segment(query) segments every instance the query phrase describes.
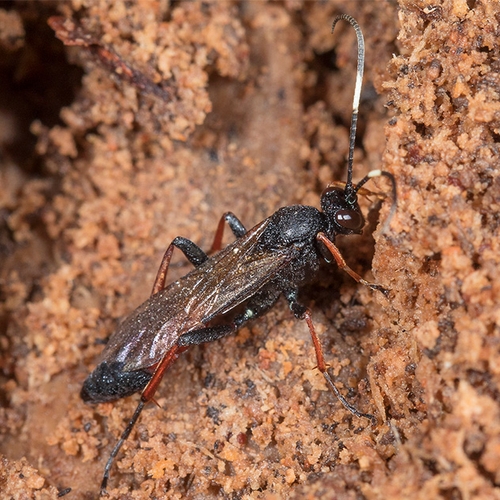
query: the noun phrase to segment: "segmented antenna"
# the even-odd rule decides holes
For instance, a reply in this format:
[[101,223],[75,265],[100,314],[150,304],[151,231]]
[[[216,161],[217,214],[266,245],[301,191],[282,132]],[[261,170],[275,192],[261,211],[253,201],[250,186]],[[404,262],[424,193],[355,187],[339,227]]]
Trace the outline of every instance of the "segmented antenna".
[[343,20],[349,22],[354,29],[357,37],[358,50],[357,51],[357,70],[354,94],[353,99],[351,123],[350,128],[349,147],[348,160],[347,177],[345,189],[346,199],[349,203],[355,193],[352,183],[353,160],[357,125],[358,114],[361,91],[364,70],[365,50],[364,38],[360,26],[354,18],[346,14],[341,14],[335,18],[332,24],[332,34],[338,21]]
[[384,223],[381,232],[384,233],[389,226],[390,222],[396,211],[397,207],[397,190],[395,178],[390,172],[379,170],[370,171],[354,188],[352,182],[353,161],[357,124],[358,114],[361,91],[364,70],[365,50],[364,38],[360,26],[354,18],[346,14],[341,14],[335,18],[332,24],[332,34],[336,25],[339,20],[345,20],[351,24],[355,31],[357,38],[358,49],[357,54],[357,70],[354,94],[353,99],[353,110],[351,120],[349,143],[347,178],[344,190],[345,194],[345,198],[348,203],[355,204],[357,200],[357,192],[367,181],[375,177],[384,176],[390,180],[392,189],[392,205],[388,216]]

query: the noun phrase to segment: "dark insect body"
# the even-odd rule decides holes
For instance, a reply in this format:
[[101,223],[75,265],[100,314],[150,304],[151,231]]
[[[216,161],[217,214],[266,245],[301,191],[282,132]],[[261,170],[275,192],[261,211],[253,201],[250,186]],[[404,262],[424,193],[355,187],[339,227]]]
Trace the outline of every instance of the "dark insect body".
[[[384,175],[391,180],[393,191],[392,217],[396,204],[396,186],[392,174],[381,171],[372,171],[355,186],[352,182],[352,166],[357,115],[364,61],[364,43],[360,27],[351,16],[343,15],[335,19],[332,29],[340,18],[346,20],[356,29],[358,41],[358,68],[352,117],[347,179],[344,187],[328,186],[321,195],[321,211],[311,206],[297,205],[282,208],[248,231],[232,212],[228,212],[221,218],[212,247],[217,253],[210,257],[191,241],[180,237],[175,238],[165,253],[149,299],[128,316],[111,337],[96,368],[85,381],[81,393],[84,402],[95,403],[115,400],[142,390],[141,399],[132,418],[112,452],[106,465],[101,486],[101,495],[105,492],[112,464],[122,445],[129,435],[145,404],[151,400],[166,370],[189,346],[214,341],[236,332],[246,322],[263,314],[283,295],[295,317],[306,320],[314,345],[318,368],[323,374],[330,389],[348,410],[357,416],[375,420],[372,415],[361,413],[340,394],[328,372],[320,342],[314,329],[310,311],[297,301],[299,287],[313,280],[322,260],[334,261],[357,281],[383,292],[388,292],[379,285],[368,283],[348,267],[334,243],[336,236],[362,233],[364,219],[357,201],[357,191],[371,178]],[[175,282],[164,286],[171,257],[176,246],[196,268]],[[226,222],[236,237],[233,243],[220,250]]]

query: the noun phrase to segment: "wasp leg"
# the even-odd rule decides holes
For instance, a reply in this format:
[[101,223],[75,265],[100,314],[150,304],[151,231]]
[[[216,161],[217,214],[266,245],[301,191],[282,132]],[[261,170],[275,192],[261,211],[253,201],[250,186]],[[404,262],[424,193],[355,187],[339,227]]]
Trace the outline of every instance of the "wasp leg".
[[364,417],[370,419],[373,423],[377,421],[374,416],[370,414],[361,412],[347,401],[336,386],[332,378],[327,370],[327,366],[325,361],[322,347],[313,324],[310,310],[304,306],[297,302],[297,290],[292,290],[285,293],[285,296],[289,302],[290,309],[298,319],[304,319],[308,326],[315,350],[317,361],[317,368],[323,375],[329,388],[347,410],[357,417]]
[[182,237],[176,237],[171,243],[165,252],[160,265],[153,287],[151,295],[153,295],[162,290],[165,286],[166,278],[174,248],[176,247],[181,250],[189,261],[196,267],[197,267],[204,263],[208,258],[207,254],[203,250],[190,240]]
[[234,322],[238,328],[248,321],[257,317],[263,314],[275,304],[281,294],[272,283],[271,285],[266,287],[258,293],[246,303],[245,309],[243,313],[238,315],[234,318]]
[[177,346],[184,347],[215,341],[233,333],[236,329],[235,325],[220,325],[218,326],[210,327],[194,330],[180,336],[177,342]]
[[337,265],[359,283],[367,286],[374,290],[377,290],[381,292],[387,297],[389,293],[389,290],[377,284],[371,283],[365,280],[349,267],[342,256],[339,250],[336,246],[325,234],[321,232],[317,234],[316,239],[326,247],[337,263]]
[[279,297],[279,292],[270,287],[270,289],[262,291],[250,300],[248,302],[243,313],[236,316],[230,325],[220,325],[194,330],[180,336],[177,345],[181,347],[186,347],[191,345],[195,345],[218,340],[235,332],[246,322],[257,317],[267,311],[276,302]]
[[178,346],[174,346],[165,355],[158,365],[152,377],[142,392],[140,400],[132,417],[128,423],[120,438],[111,452],[105,467],[100,489],[100,496],[107,496],[106,490],[112,465],[122,446],[129,436],[137,421],[146,403],[152,400],[159,384],[165,372],[178,357],[186,349]]
[[212,253],[220,250],[222,245],[222,240],[224,231],[225,223],[227,223],[232,231],[236,238],[240,238],[247,232],[244,226],[238,218],[231,212],[225,212],[222,216],[219,222],[214,238],[212,246],[209,253]]
[[196,267],[198,267],[202,264],[208,259],[208,255],[197,245],[190,240],[182,237],[176,237],[171,244],[181,250],[189,261],[192,264]]
[[[179,248],[190,262],[196,267],[200,266],[208,259],[208,255],[197,245],[190,240],[182,237],[176,237],[168,247],[163,257],[153,286],[152,295],[158,292],[164,288],[169,265],[175,247]],[[239,238],[246,233],[246,229],[238,218],[231,212],[225,212],[221,218],[218,225],[210,253],[220,250],[221,246],[224,229],[224,223],[227,223],[236,237]]]

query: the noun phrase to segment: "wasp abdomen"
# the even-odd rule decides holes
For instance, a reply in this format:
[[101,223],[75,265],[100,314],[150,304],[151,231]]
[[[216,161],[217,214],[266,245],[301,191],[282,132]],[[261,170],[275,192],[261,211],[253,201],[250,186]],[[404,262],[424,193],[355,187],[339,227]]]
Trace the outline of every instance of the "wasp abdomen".
[[129,371],[123,371],[123,362],[115,362],[109,363],[105,361],[99,364],[84,382],[81,392],[81,398],[88,403],[98,403],[112,401],[128,396],[144,388],[152,377],[152,373],[143,370]]

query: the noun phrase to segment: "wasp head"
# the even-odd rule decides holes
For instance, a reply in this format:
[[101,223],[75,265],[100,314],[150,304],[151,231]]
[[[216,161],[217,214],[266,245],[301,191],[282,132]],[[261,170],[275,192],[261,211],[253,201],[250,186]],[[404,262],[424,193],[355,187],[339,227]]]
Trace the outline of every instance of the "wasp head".
[[332,235],[341,234],[347,235],[352,234],[361,234],[365,222],[359,206],[357,200],[356,192],[345,189],[330,186],[325,189],[321,196],[321,207],[328,220]]

